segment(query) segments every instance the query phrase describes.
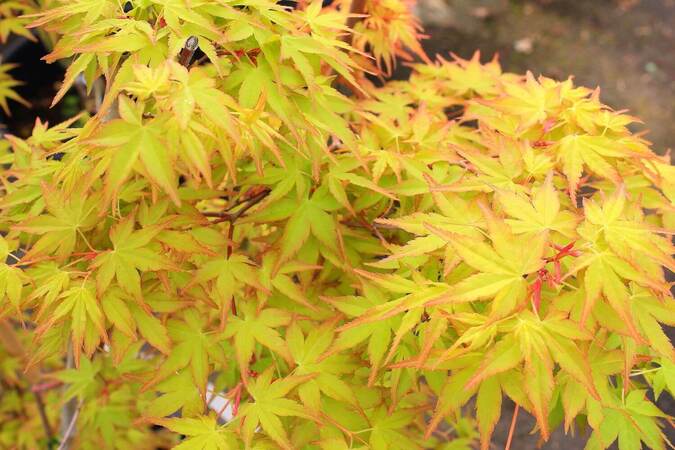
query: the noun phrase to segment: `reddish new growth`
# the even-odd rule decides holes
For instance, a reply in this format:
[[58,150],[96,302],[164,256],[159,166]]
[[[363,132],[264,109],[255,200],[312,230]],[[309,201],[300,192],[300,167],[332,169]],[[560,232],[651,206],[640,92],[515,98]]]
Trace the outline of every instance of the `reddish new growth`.
[[[225,408],[231,403],[232,405],[232,416],[236,417],[240,408],[242,393],[244,386],[244,382],[240,381],[233,389],[231,389],[227,395],[227,399],[231,399],[230,402],[226,403],[223,407],[217,414],[221,416]],[[253,378],[257,378],[258,374],[255,370],[248,370],[248,375]]]
[[86,260],[92,260],[96,258],[98,256],[99,252],[95,251],[87,251],[85,252],[77,252],[73,253],[73,256],[79,256]]
[[541,293],[544,282],[550,287],[554,287],[558,285],[562,282],[562,277],[561,260],[566,256],[576,257],[581,255],[580,251],[574,249],[574,241],[564,246],[552,245],[557,252],[554,256],[544,258],[545,264],[552,263],[554,266],[553,273],[544,267],[537,271],[537,278],[530,288],[533,306],[535,311],[538,313],[541,301]]
[[540,140],[536,141],[531,145],[535,148],[545,148],[550,146],[554,144],[554,141]]

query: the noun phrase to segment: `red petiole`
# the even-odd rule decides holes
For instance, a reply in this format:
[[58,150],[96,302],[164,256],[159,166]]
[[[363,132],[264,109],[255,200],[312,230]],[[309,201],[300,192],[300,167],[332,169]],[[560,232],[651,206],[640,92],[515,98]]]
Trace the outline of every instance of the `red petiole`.
[[542,268],[537,271],[537,278],[530,288],[532,302],[535,311],[539,311],[541,300],[541,294],[544,282],[552,288],[561,283],[562,279],[561,259],[567,256],[576,257],[581,255],[580,251],[574,249],[575,241],[563,246],[559,246],[553,243],[553,247],[557,252],[554,256],[544,258],[545,264],[552,263],[554,267],[552,275],[546,268]]

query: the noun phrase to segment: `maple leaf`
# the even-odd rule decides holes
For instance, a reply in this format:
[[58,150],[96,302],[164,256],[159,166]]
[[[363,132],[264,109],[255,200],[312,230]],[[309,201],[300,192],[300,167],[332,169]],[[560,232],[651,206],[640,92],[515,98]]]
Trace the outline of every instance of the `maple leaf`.
[[47,10],[33,16],[39,18],[29,25],[29,27],[38,27],[49,22],[67,19],[73,16],[80,15],[84,25],[91,24],[103,15],[109,13],[110,9],[116,7],[113,1],[104,0],[106,1],[88,0],[76,0],[76,1]]
[[521,118],[519,128],[524,130],[536,124],[542,123],[552,115],[556,113],[561,104],[561,89],[558,85],[546,83],[546,79],[542,76],[538,81],[532,73],[528,71],[525,77],[525,83],[507,83],[504,87],[504,96],[495,100],[493,102],[498,109]]
[[170,269],[174,267],[171,261],[148,245],[162,230],[160,226],[148,227],[134,231],[135,220],[134,216],[128,216],[113,227],[110,233],[110,239],[113,245],[113,249],[105,252],[100,252],[92,262],[91,267],[97,270],[97,291],[101,293],[105,292],[114,277],[121,288],[135,297],[138,301],[142,302],[141,278],[139,273]]
[[282,264],[296,254],[311,234],[323,245],[332,250],[336,250],[337,233],[335,220],[329,212],[336,207],[336,203],[329,197],[326,189],[319,189],[307,200],[297,207],[290,217],[282,235],[280,246],[280,254],[275,273]]
[[509,160],[505,157],[496,158],[470,148],[465,148],[459,152],[474,168],[475,174],[462,180],[454,190],[459,191],[490,191],[498,188],[509,190],[521,189],[516,182],[516,180],[522,173],[522,166],[517,161]]
[[446,240],[465,263],[478,272],[455,284],[450,292],[433,301],[427,303],[427,306],[453,302],[468,302],[493,297],[492,312],[499,317],[508,314],[522,298],[525,293],[525,281],[523,277],[542,268],[542,258],[547,238],[546,233],[539,233],[532,236],[524,235],[519,237],[513,236],[507,226],[488,216],[493,246],[461,235],[446,232],[429,225],[429,230]]
[[163,92],[169,88],[170,64],[164,64],[157,67],[149,67],[145,65],[135,64],[132,69],[134,77],[134,81],[130,81],[124,86],[124,90],[134,95],[143,100],[152,97],[154,94]]
[[[2,64],[0,67],[0,107],[2,108],[6,115],[10,115],[10,112],[7,100],[13,100],[29,108],[31,104],[12,89],[23,84],[22,83],[12,78],[7,72],[17,66],[14,64]],[[0,40],[4,40],[8,32],[2,29],[9,24],[3,19],[0,23]],[[23,29],[20,26],[19,29]]]
[[[267,168],[262,176],[254,176],[247,179],[247,183],[254,185],[258,184],[272,187],[269,194],[266,198],[266,202],[270,203],[282,199],[292,192],[296,192],[297,198],[305,198],[310,184],[310,179],[309,174],[311,171],[310,161],[302,157],[295,152],[290,152],[282,150],[282,154],[285,160],[285,167],[279,167],[273,166]],[[248,218],[254,220],[255,214]]]
[[452,54],[453,59],[456,64],[450,64],[439,55],[439,60],[443,68],[442,76],[447,77],[450,81],[448,84],[458,96],[465,96],[469,94],[484,96],[494,96],[499,92],[496,86],[496,80],[501,73],[501,69],[496,59],[486,64],[481,64],[480,60],[481,56],[480,51],[475,51],[470,60],[464,60],[456,55]]
[[665,415],[654,404],[645,399],[645,392],[640,390],[633,390],[626,397],[625,404],[616,408],[606,408],[602,409],[603,419],[591,436],[586,448],[591,450],[609,448],[618,438],[618,445],[620,449],[638,449],[642,447],[641,441],[645,443],[649,449],[665,450],[664,436],[655,421],[655,417],[661,417]]
[[675,252],[675,248],[669,239],[659,236],[659,230],[645,223],[635,220],[634,216],[626,207],[626,196],[625,187],[622,185],[600,205],[592,199],[584,200],[584,209],[587,225],[583,230],[590,236],[591,232],[596,231],[603,233],[607,244],[616,255],[628,261],[635,257],[644,255],[659,264],[675,271],[675,264],[670,256]]
[[46,263],[38,264],[31,268],[30,273],[39,284],[33,291],[28,298],[29,302],[35,299],[39,301],[39,309],[35,318],[39,321],[45,312],[50,310],[50,308],[64,289],[69,287],[71,275],[68,271],[61,270],[59,266],[51,261]]
[[385,407],[380,407],[371,413],[372,429],[369,439],[370,448],[379,450],[392,449],[416,449],[421,448],[420,445],[408,436],[405,431],[406,427],[414,421],[419,411],[402,409],[390,414]]
[[518,234],[525,233],[541,232],[547,230],[556,231],[570,238],[574,237],[576,225],[579,220],[571,213],[567,211],[560,211],[560,200],[553,184],[553,176],[550,172],[544,184],[532,192],[531,200],[514,192],[498,191],[497,196],[506,213],[514,218],[504,220],[510,226],[513,232]]
[[238,448],[234,431],[230,429],[231,427],[218,425],[215,416],[204,416],[196,418],[177,418],[153,419],[154,423],[179,434],[185,435],[186,439],[173,448],[180,450],[232,450]]
[[[521,350],[518,340],[513,336],[508,335],[498,342],[486,353],[482,363],[476,372],[467,381],[467,388],[471,389],[475,387],[482,381],[500,373],[508,371],[514,368],[522,362],[524,357],[523,352],[528,350]],[[538,338],[539,350],[541,350],[543,342],[539,336]]]
[[[93,284],[87,281],[83,281],[80,286],[74,286],[62,293],[59,297],[60,301],[45,323],[38,328],[38,334],[42,334],[53,326],[56,322],[66,318],[70,319],[71,338],[73,345],[73,354],[76,364],[79,365],[81,351],[84,344],[86,354],[90,356],[95,350],[100,338],[107,342],[107,336],[103,314],[96,296]],[[96,340],[92,342],[89,336],[95,336]]]
[[653,376],[651,383],[654,390],[654,395],[657,400],[665,389],[671,396],[675,391],[675,363],[674,363],[667,359],[664,358],[659,361],[660,366]]
[[[35,119],[31,136],[24,143],[34,147],[39,147],[46,152],[58,148],[64,148],[64,142],[77,135],[77,131],[71,127],[76,121],[83,117],[79,114],[50,127],[48,122],[42,122],[39,117]],[[10,137],[9,139],[16,142],[18,138]]]
[[294,267],[289,264],[285,265],[274,275],[272,275],[273,270],[276,263],[274,255],[272,253],[264,259],[260,272],[260,282],[271,292],[276,291],[297,304],[312,311],[318,311],[317,306],[311,302],[307,295],[307,289],[303,289],[303,287],[294,281]]
[[105,316],[110,323],[114,325],[115,330],[123,334],[125,338],[118,348],[117,342],[113,342],[113,352],[119,352],[128,344],[127,340],[138,340],[138,332],[150,344],[165,354],[169,354],[171,350],[171,340],[168,335],[166,328],[162,322],[150,312],[147,304],[141,304],[118,286],[112,286],[106,290],[101,299],[101,305]]
[[355,369],[354,361],[349,356],[336,354],[323,358],[324,353],[328,350],[334,339],[334,332],[329,323],[312,330],[305,336],[298,323],[294,322],[287,330],[286,334],[289,350],[296,364],[295,373],[300,376],[305,375],[315,376],[301,385],[298,389],[299,396],[305,405],[317,413],[321,411],[321,393],[337,400],[356,404],[356,398],[351,388],[340,376]]
[[202,414],[204,410],[204,401],[200,394],[199,390],[195,385],[190,371],[184,369],[173,374],[164,380],[154,386],[152,390],[162,393],[148,403],[143,411],[144,416],[151,418],[155,418],[168,416],[180,410],[183,417],[193,417]]
[[477,394],[476,403],[476,415],[481,437],[481,450],[485,450],[489,449],[491,443],[490,439],[496,424],[501,416],[502,394],[498,378],[492,377],[482,382]]
[[100,387],[101,381],[97,376],[101,371],[102,367],[102,361],[97,358],[93,362],[87,359],[83,359],[77,368],[61,370],[50,376],[68,384],[68,389],[64,392],[63,397],[65,401],[75,398],[82,400],[90,394],[97,391]]
[[236,254],[226,258],[217,258],[209,260],[201,265],[200,269],[196,272],[195,277],[192,283],[203,283],[215,279],[215,291],[218,295],[220,302],[220,306],[224,312],[226,305],[233,301],[233,297],[240,287],[248,286],[259,289],[264,290],[264,288],[257,280],[255,267],[251,261],[245,256]]
[[94,145],[106,148],[105,155],[107,162],[105,194],[107,199],[114,199],[119,193],[120,187],[134,171],[143,168],[141,173],[145,174],[168,194],[176,205],[180,205],[180,200],[178,196],[176,178],[171,156],[162,141],[163,130],[165,126],[165,119],[159,118],[144,121],[142,117],[142,111],[139,106],[125,97],[120,97],[119,106],[119,114],[121,118],[106,123],[95,136],[91,138],[89,142]]
[[[21,270],[3,262],[0,265],[0,300],[7,299],[16,311],[20,313],[23,287],[23,274]],[[9,249],[7,241],[2,237],[0,237],[0,261],[7,261],[9,253]],[[5,309],[0,307],[0,310]]]
[[585,166],[593,173],[610,180],[617,184],[621,183],[621,177],[616,168],[605,158],[612,157],[621,157],[626,156],[625,151],[615,149],[616,147],[611,140],[603,136],[581,135],[569,135],[562,138],[557,144],[558,156],[563,164],[563,171],[568,181],[568,187],[571,197],[575,198],[577,189]]
[[480,361],[467,361],[468,364],[462,364],[465,366],[453,371],[442,386],[438,398],[433,416],[426,429],[425,434],[425,438],[429,438],[431,434],[448,414],[461,408],[475,393],[475,388],[467,388],[467,382],[476,369]]
[[217,89],[214,80],[198,67],[189,71],[184,67],[174,62],[168,62],[168,66],[171,74],[171,80],[175,81],[169,100],[173,110],[177,117],[181,129],[187,129],[194,111],[198,108],[200,112],[230,135],[234,140],[238,140],[238,133],[235,127],[235,123],[230,110],[237,108],[236,102],[221,91]]
[[5,1],[0,7],[0,43],[6,44],[9,35],[13,33],[34,42],[38,39],[26,28],[27,19],[18,15],[25,15],[34,11],[34,5],[20,1]]
[[[397,324],[393,316],[401,312],[407,305],[406,301],[410,301],[410,297],[404,297],[397,301],[388,302],[387,296],[375,289],[369,287],[367,293],[364,297],[345,297],[329,299],[325,299],[343,313],[354,320],[339,328],[340,333],[326,355],[330,355],[336,352],[355,347],[367,340],[367,353],[371,366],[369,383],[373,383],[383,362]],[[428,298],[423,295],[422,298]]]
[[267,308],[259,312],[255,311],[254,305],[245,302],[240,308],[241,314],[231,318],[222,335],[227,338],[233,337],[236,358],[243,378],[247,378],[247,373],[251,358],[254,353],[256,341],[289,362],[293,361],[287,344],[276,329],[287,325],[291,321],[288,313],[282,310]]
[[200,395],[205,399],[207,380],[210,373],[210,362],[212,361],[219,365],[225,365],[225,360],[222,349],[219,345],[219,335],[215,333],[209,333],[205,331],[206,321],[200,317],[195,309],[186,309],[183,315],[184,321],[171,319],[167,324],[168,334],[174,344],[169,356],[159,369],[153,379],[147,383],[148,387],[170,374],[176,373],[179,369],[189,366],[193,381],[199,390]]
[[170,354],[171,350],[171,341],[168,336],[166,328],[159,319],[152,314],[143,309],[134,303],[128,303],[128,307],[137,325],[138,330],[143,337],[153,346],[166,355]]
[[312,376],[292,376],[272,381],[273,368],[270,368],[248,383],[247,388],[252,401],[246,403],[241,407],[238,418],[241,422],[241,428],[244,441],[249,446],[256,428],[260,425],[267,435],[283,448],[289,450],[293,448],[290,442],[286,431],[279,417],[293,416],[308,419],[313,419],[300,404],[287,398],[287,394],[299,384],[308,380]]
[[672,319],[675,315],[673,310],[674,306],[672,301],[662,301],[656,298],[651,292],[646,289],[638,287],[635,283],[631,283],[630,302],[630,308],[633,315],[641,332],[641,336],[644,336],[654,350],[667,359],[673,359],[674,354],[672,345],[670,340],[664,332],[659,322],[672,326],[673,321]]
[[124,294],[118,286],[114,286],[107,289],[101,300],[101,304],[104,314],[109,321],[114,325],[116,329],[133,339],[137,338],[136,331],[136,322],[127,304]]
[[85,196],[75,193],[71,196],[67,196],[51,187],[43,184],[42,188],[45,204],[48,214],[28,219],[19,224],[14,226],[15,230],[42,236],[33,244],[23,258],[27,260],[37,257],[54,253],[60,259],[64,259],[72,253],[76,246],[79,237],[84,238],[83,232],[91,228],[97,223],[96,210],[97,196]]

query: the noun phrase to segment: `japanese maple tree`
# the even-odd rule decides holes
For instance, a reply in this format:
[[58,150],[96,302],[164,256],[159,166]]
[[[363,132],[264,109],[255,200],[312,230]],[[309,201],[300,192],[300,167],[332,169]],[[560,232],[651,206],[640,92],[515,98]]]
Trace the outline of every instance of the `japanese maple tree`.
[[[503,73],[497,61],[429,59],[419,46],[420,26],[401,0],[304,2],[291,9],[267,0],[18,0],[0,4],[0,35],[39,36],[49,49],[45,61],[68,63],[65,78],[53,101],[57,104],[81,76],[98,108],[55,125],[37,121],[30,138],[6,134],[1,142],[0,264],[0,446],[4,448],[231,449],[488,449],[505,397],[522,409],[534,416],[542,442],[558,427],[587,436],[587,450],[606,449],[617,440],[620,450],[666,449],[668,416],[654,405],[655,398],[675,390],[674,352],[661,325],[675,325],[675,309],[664,269],[675,270],[670,237],[674,228],[675,168],[627,127],[638,120],[599,102],[599,92],[546,78]],[[10,90],[17,85],[6,66],[0,70],[0,106],[24,101]],[[409,60],[413,71],[407,81],[385,81],[397,61]]]

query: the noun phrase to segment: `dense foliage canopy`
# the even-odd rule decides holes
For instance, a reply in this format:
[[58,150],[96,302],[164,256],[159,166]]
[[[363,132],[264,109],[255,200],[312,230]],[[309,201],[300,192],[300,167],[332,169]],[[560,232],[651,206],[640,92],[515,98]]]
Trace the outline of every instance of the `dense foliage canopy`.
[[[1,143],[0,252],[6,262],[0,266],[0,446],[4,448],[61,448],[300,449],[452,449],[487,448],[505,396],[536,417],[536,430],[545,441],[555,427],[589,432],[587,450],[607,449],[617,438],[620,449],[665,449],[664,414],[652,403],[655,396],[675,390],[674,352],[660,324],[675,325],[675,309],[663,269],[675,270],[669,231],[674,228],[675,171],[667,156],[658,156],[627,127],[637,119],[600,104],[599,92],[546,78],[503,73],[497,61],[427,59],[418,42],[419,26],[400,0],[355,0],[364,16],[349,16],[350,4],[311,2],[290,10],[269,0],[71,0],[15,1],[0,4],[0,38],[34,29],[50,49],[46,62],[67,61],[68,67],[56,104],[82,75],[89,90],[104,82],[98,110],[57,124],[37,123],[28,139],[7,134]],[[382,81],[400,58],[414,61],[408,81]],[[17,99],[7,68],[0,70],[0,106]]]

